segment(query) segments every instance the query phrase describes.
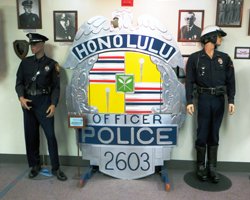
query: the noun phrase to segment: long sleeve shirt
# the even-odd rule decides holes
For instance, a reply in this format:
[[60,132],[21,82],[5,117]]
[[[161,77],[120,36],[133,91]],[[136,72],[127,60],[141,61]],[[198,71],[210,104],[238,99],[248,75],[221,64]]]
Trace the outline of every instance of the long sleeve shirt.
[[187,104],[193,104],[193,98],[194,84],[200,87],[210,88],[210,87],[214,88],[220,86],[226,86],[227,90],[228,102],[234,104],[235,88],[235,76],[233,63],[230,57],[225,53],[215,50],[212,59],[207,55],[204,50],[202,50],[191,54],[188,60],[186,67],[186,81],[185,85],[186,89],[186,96]]

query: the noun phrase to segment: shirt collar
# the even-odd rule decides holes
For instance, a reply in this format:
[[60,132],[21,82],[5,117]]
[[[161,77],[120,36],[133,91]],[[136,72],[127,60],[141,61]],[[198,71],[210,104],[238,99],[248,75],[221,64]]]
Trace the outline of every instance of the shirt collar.
[[[217,50],[214,50],[213,58],[212,59],[216,57],[220,57],[220,56]],[[206,51],[205,53],[205,49],[201,50],[201,56],[203,57],[207,56]]]
[[46,55],[45,55],[42,57],[38,59],[37,59],[35,55],[34,56],[34,61],[40,63],[41,62],[45,59]]

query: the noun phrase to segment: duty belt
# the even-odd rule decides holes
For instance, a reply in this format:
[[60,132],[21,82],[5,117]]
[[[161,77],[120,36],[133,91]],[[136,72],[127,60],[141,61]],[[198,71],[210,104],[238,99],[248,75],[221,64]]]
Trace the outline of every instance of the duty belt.
[[207,88],[205,87],[201,87],[197,86],[197,92],[200,94],[205,94],[216,95],[216,96],[225,94],[225,86],[220,86],[212,88],[212,87]]
[[26,92],[27,95],[35,96],[42,95],[50,94],[50,93],[49,89],[38,89],[34,90],[28,89]]

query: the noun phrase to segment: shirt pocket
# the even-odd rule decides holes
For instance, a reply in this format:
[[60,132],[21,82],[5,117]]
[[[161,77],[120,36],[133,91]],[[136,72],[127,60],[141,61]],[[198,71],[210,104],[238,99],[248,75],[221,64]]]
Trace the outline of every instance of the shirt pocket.
[[225,71],[225,67],[222,63],[221,65],[216,65],[215,68],[216,71]]

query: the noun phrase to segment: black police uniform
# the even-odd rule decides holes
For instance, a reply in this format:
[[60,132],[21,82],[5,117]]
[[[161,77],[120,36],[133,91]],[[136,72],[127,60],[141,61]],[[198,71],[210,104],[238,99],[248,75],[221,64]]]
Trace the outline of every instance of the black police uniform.
[[219,129],[223,118],[225,101],[224,97],[224,93],[226,93],[228,98],[228,103],[234,104],[235,88],[235,80],[234,69],[232,61],[228,55],[222,52],[215,50],[212,59],[207,55],[204,50],[202,50],[191,54],[188,60],[186,68],[186,73],[187,75],[185,87],[186,87],[186,94],[187,104],[193,104],[194,83],[197,87],[198,97],[198,124],[196,146],[200,146],[203,147],[207,145],[210,146],[217,146],[219,142]]
[[25,29],[33,29],[40,28],[41,24],[40,26],[40,19],[36,14],[32,13],[24,13],[19,16],[19,18],[20,28]]
[[[52,104],[56,106],[58,104],[60,89],[60,84],[59,71],[57,68],[57,62],[50,58],[45,55],[41,58],[37,60],[35,56],[28,57],[22,60],[19,66],[16,76],[16,85],[15,87],[18,97],[22,96],[33,101],[28,104],[33,108],[29,109],[31,110],[23,109],[24,123],[25,135],[26,147],[28,162],[30,167],[40,166],[39,143],[39,124],[43,129],[47,139],[49,153],[52,166],[52,171],[58,170],[59,168],[58,148],[54,128],[54,117],[46,117],[47,113],[46,112],[50,105]],[[38,34],[29,34],[30,40],[37,42],[46,40]]]

